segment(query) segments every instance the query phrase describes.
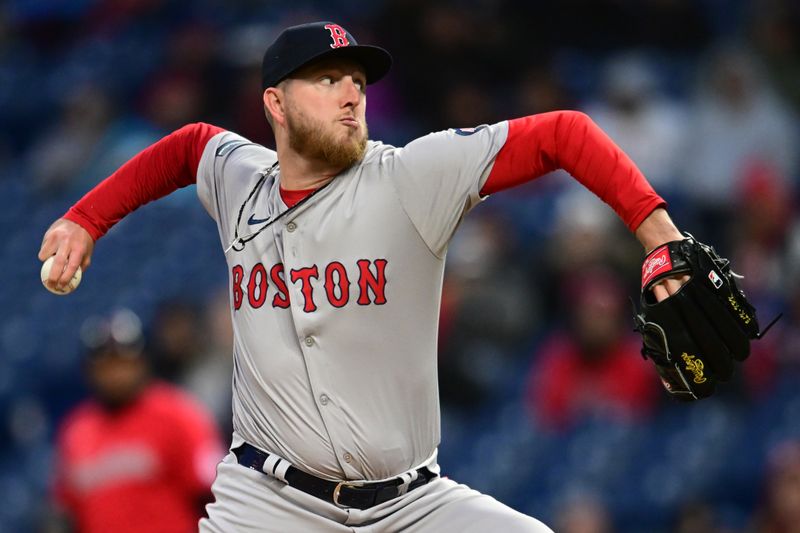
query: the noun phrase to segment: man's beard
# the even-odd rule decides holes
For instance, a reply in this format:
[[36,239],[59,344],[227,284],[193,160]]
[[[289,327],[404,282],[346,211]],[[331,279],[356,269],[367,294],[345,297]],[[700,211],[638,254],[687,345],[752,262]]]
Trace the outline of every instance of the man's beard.
[[309,159],[322,160],[337,168],[345,169],[359,161],[364,157],[368,135],[366,123],[362,123],[363,127],[363,134],[347,135],[343,138],[339,135],[333,134],[330,130],[322,121],[306,115],[297,109],[287,112],[286,118],[289,136],[289,144],[293,150]]

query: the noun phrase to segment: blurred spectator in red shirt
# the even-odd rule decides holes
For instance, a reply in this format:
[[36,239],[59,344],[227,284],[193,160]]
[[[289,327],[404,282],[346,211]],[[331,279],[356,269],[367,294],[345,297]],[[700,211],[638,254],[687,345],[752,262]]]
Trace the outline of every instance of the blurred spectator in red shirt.
[[173,533],[195,531],[205,503],[210,500],[210,487],[215,474],[215,466],[223,454],[218,432],[206,410],[180,389],[148,379],[148,366],[138,318],[130,311],[116,312],[109,321],[94,321],[84,328],[85,338],[90,345],[85,370],[94,396],[80,405],[68,416],[60,429],[57,444],[57,465],[55,485],[56,503],[63,518],[73,529],[86,533],[166,532]]
[[609,269],[597,267],[580,278],[567,283],[564,300],[572,302],[565,329],[556,330],[545,339],[530,371],[526,395],[528,406],[539,423],[551,428],[564,429],[587,418],[600,417],[618,420],[629,420],[643,417],[651,412],[658,397],[658,380],[649,365],[640,355],[641,340],[631,333],[628,304],[620,281]]

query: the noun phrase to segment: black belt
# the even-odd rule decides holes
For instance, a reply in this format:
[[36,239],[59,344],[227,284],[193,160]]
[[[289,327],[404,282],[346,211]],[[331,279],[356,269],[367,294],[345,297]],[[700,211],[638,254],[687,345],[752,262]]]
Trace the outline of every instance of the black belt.
[[[407,489],[403,491],[403,480],[399,478],[377,482],[355,482],[347,481],[337,482],[316,477],[290,465],[284,475],[286,482],[292,487],[340,507],[349,507],[361,509],[366,509],[397,497],[404,493],[426,484],[438,476],[425,467],[417,469],[417,478],[408,484]],[[239,464],[258,471],[264,473],[263,466],[270,455],[246,443],[232,450],[236,456]]]

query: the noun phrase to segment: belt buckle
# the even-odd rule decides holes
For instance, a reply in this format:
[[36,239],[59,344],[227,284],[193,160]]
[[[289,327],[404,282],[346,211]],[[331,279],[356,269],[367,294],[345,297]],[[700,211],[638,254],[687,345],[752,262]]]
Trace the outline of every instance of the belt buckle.
[[355,488],[364,486],[364,482],[342,481],[338,483],[334,489],[332,499],[334,504],[338,507],[343,508],[347,507],[338,501],[342,487],[350,487]]

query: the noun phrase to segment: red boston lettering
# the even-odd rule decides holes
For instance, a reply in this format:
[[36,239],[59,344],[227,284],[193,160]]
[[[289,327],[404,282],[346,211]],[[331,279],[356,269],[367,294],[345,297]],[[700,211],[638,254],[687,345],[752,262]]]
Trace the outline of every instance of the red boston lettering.
[[251,271],[248,284],[248,299],[251,307],[255,308],[259,308],[264,304],[267,293],[267,275],[266,270],[263,264],[257,263]]
[[241,285],[245,271],[241,265],[236,265],[232,267],[232,287],[233,305],[235,310],[240,309],[243,299],[243,291]]
[[[339,308],[343,307],[348,303],[349,297],[349,288],[350,284],[345,267],[339,262],[332,262],[325,268],[325,289],[329,302],[335,307]],[[337,298],[336,291],[338,286],[339,295]]]
[[[288,309],[291,301],[288,283],[296,284],[304,300],[303,307],[304,312],[309,313],[316,311],[318,307],[314,297],[314,289],[324,290],[328,303],[335,308],[343,308],[350,303],[351,282],[346,266],[341,261],[333,261],[324,266],[323,277],[320,281],[320,267],[314,265],[290,270],[287,280],[286,270],[282,262],[269,266],[258,262],[251,267],[245,288],[245,268],[241,265],[234,265],[231,270],[232,302],[234,310],[239,310],[246,299],[252,309],[259,309],[266,303],[270,286],[274,288],[271,303],[273,308]],[[362,259],[357,261],[358,279],[358,289],[357,304],[364,306],[372,304],[382,305],[387,303],[386,292],[386,270],[388,262],[386,259]],[[355,275],[352,268],[350,274]]]
[[311,283],[311,278],[318,279],[319,277],[318,267],[315,264],[311,267],[307,267],[299,269],[292,269],[290,275],[291,283],[297,283],[298,279],[302,281],[301,286],[301,291],[304,297],[304,311],[308,313],[313,312],[317,309],[313,299],[313,287]]
[[327,24],[323,27],[330,31],[331,36],[333,43],[329,45],[332,48],[336,48],[349,46],[350,43],[347,37],[346,32],[340,25],[334,24]]
[[270,277],[273,283],[276,287],[277,291],[273,298],[272,305],[273,307],[288,308],[290,303],[288,290],[283,276],[284,268],[282,263],[278,263],[273,266],[270,271]]
[[385,290],[386,283],[385,268],[387,264],[387,260],[383,259],[376,259],[374,263],[376,271],[374,275],[370,267],[373,262],[365,259],[357,260],[359,271],[359,285],[360,293],[357,301],[359,305],[368,305],[371,303],[369,296],[369,290],[373,291],[374,297],[373,304],[381,305],[386,303]]

